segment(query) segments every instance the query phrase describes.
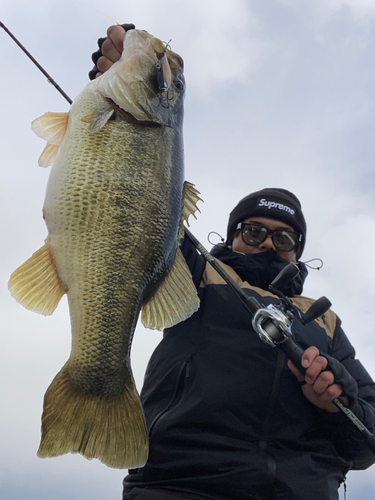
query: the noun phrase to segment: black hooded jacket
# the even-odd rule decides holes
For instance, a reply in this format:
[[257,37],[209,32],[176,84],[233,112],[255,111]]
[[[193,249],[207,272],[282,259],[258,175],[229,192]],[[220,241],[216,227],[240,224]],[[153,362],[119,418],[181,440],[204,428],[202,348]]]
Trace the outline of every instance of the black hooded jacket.
[[[181,497],[220,500],[276,499],[281,500],[338,500],[338,488],[350,468],[365,468],[375,461],[351,422],[342,413],[329,413],[314,406],[304,396],[298,382],[286,365],[284,354],[262,342],[252,328],[250,315],[230,288],[193,248],[186,239],[182,248],[199,292],[201,307],[191,318],[165,331],[163,339],[150,359],[141,396],[149,433],[150,453],[146,466],[132,471],[124,481],[124,500],[135,488],[171,492]],[[331,310],[305,327],[296,319],[292,329],[294,337],[303,349],[315,345],[326,358],[350,401],[350,408],[372,432],[375,427],[375,388],[372,380],[355,356],[354,350],[340,326],[340,321]],[[264,304],[277,303],[279,299],[267,291],[269,283],[287,263],[273,252],[244,256],[225,247],[216,247],[212,253],[244,290]],[[305,312],[313,301],[300,296],[307,269],[300,264],[300,275],[283,291]]]

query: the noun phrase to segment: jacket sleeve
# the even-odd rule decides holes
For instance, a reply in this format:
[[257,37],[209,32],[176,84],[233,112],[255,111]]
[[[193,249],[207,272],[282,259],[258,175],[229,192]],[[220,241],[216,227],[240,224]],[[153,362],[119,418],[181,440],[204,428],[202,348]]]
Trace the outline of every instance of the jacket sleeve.
[[[375,386],[374,382],[359,360],[355,359],[355,351],[341,327],[341,322],[338,317],[333,340],[330,355],[323,355],[327,358],[329,367],[335,375],[335,382],[342,386],[344,394],[349,400],[349,408],[372,434],[375,430]],[[329,413],[319,409],[320,419],[326,429],[330,438],[340,455],[353,461],[352,469],[364,469],[375,463],[375,454],[369,449],[363,436],[346,415],[341,412],[337,413]]]

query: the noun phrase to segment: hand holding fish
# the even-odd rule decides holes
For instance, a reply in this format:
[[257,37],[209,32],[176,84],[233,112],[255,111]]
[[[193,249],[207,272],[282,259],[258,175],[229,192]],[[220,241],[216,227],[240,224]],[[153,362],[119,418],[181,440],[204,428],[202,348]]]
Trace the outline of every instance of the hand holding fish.
[[98,43],[99,49],[92,54],[92,59],[95,65],[89,74],[90,79],[94,79],[106,72],[112,65],[120,59],[123,49],[124,38],[127,31],[135,28],[133,24],[124,24],[122,25],[113,25],[108,28],[106,38],[99,38]]

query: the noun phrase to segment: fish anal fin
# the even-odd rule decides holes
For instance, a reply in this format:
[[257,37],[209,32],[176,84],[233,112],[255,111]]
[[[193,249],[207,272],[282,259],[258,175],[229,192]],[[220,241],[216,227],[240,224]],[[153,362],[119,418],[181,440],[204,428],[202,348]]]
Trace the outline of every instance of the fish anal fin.
[[56,376],[47,390],[44,400],[44,409],[42,417],[42,437],[38,453],[39,458],[55,457],[68,453],[79,453],[89,460],[96,458],[108,466],[118,469],[140,467],[145,464],[148,454],[148,442],[143,413],[133,378],[130,376],[122,394],[115,396],[99,396],[85,393],[73,388],[70,381],[69,361]]
[[148,328],[162,330],[185,320],[198,310],[199,306],[199,299],[196,288],[193,282],[191,274],[180,249],[178,247],[175,261],[170,272],[151,298],[143,305],[141,320],[144,326]]
[[47,144],[40,157],[39,156],[38,164],[40,167],[45,168],[52,165],[57,155],[60,146],[48,143]]
[[189,227],[188,219],[192,214],[195,219],[196,217],[195,212],[201,212],[197,206],[198,201],[203,201],[199,196],[200,192],[196,189],[192,183],[185,181],[183,188],[183,201],[181,217],[179,231],[179,239],[183,238],[183,224],[185,221]]
[[66,112],[62,113],[48,112],[33,121],[31,125],[32,129],[37,136],[45,140],[49,143],[54,145],[59,146],[64,138],[68,123],[69,117],[69,113]]
[[80,120],[85,123],[89,124],[88,132],[91,134],[94,134],[100,131],[104,127],[115,111],[112,107],[111,109],[107,109],[103,111],[93,112],[81,118]]
[[26,308],[44,315],[51,315],[56,308],[60,300],[65,293],[60,281],[57,270],[52,257],[49,244],[49,239],[47,238],[44,245],[31,256],[26,262],[13,272],[9,280],[8,287],[11,294],[18,302]]

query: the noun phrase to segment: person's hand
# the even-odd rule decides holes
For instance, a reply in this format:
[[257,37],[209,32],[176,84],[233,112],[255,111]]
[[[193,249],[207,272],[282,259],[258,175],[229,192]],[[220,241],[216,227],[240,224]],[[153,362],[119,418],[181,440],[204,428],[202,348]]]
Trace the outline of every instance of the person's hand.
[[98,50],[92,54],[92,59],[95,65],[93,69],[88,73],[91,80],[101,75],[111,67],[114,63],[120,59],[123,48],[123,41],[127,31],[136,27],[132,24],[124,24],[122,25],[113,25],[108,28],[106,38],[99,38],[98,41],[99,50]]
[[[301,363],[306,372],[303,375],[294,364],[289,359],[288,364],[290,369],[302,386],[302,390],[306,398],[313,404],[320,408],[332,413],[340,411],[332,402],[333,399],[340,397],[343,391],[342,386],[336,383],[333,372],[327,369],[328,363],[327,359],[320,355],[319,350],[315,347],[310,347],[303,352]],[[349,401],[344,397],[340,399],[347,405]]]

